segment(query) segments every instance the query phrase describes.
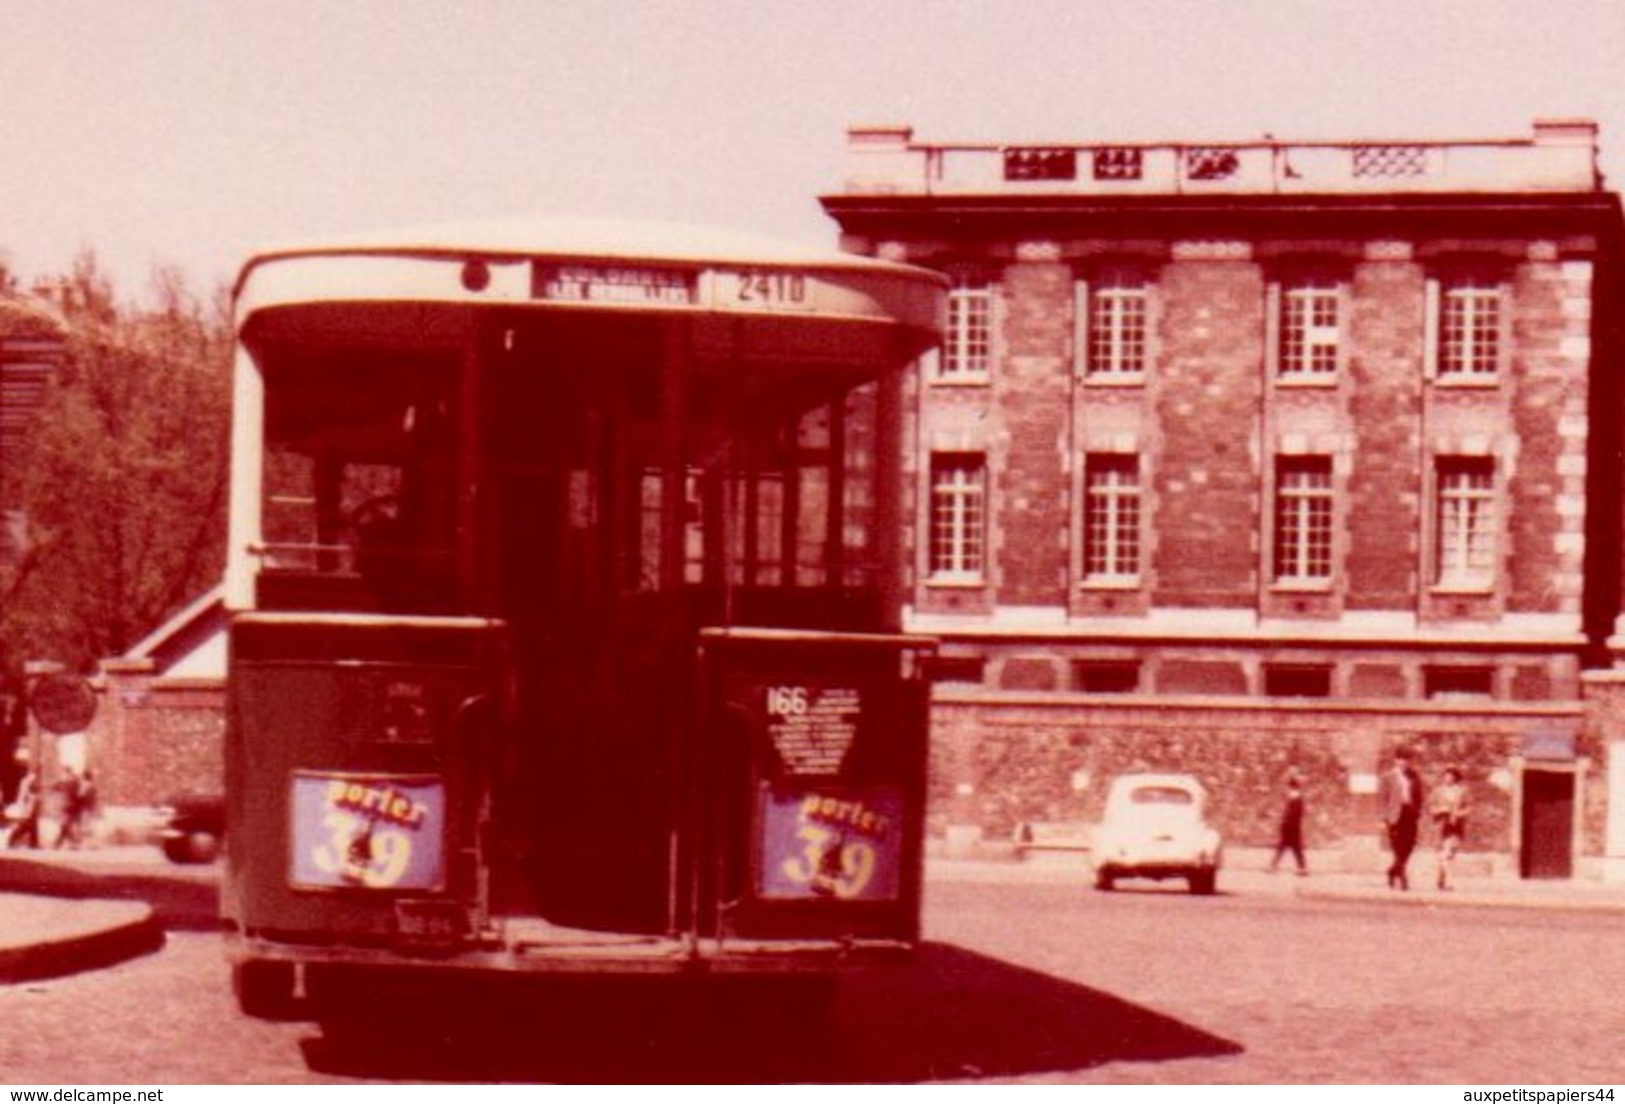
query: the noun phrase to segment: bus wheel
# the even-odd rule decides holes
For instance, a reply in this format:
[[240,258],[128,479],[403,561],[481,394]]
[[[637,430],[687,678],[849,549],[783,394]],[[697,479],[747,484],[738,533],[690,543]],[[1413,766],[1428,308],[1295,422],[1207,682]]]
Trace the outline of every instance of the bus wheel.
[[261,1019],[282,1020],[295,1018],[297,1006],[295,995],[295,969],[292,963],[257,960],[249,960],[232,965],[232,984],[240,1009],[244,1014]]

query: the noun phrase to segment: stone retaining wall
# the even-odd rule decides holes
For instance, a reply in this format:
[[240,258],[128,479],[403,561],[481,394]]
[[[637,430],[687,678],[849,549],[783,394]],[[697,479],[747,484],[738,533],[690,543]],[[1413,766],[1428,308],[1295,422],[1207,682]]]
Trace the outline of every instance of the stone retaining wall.
[[1472,800],[1467,850],[1507,851],[1515,845],[1516,786],[1530,732],[1557,732],[1574,736],[1577,758],[1600,766],[1582,771],[1579,799],[1586,810],[1582,844],[1587,854],[1601,849],[1604,799],[1600,742],[1585,724],[1584,703],[1452,705],[1443,703],[1339,704],[1222,699],[1154,700],[1139,695],[1105,700],[1097,696],[940,690],[934,703],[930,795],[932,833],[943,834],[950,824],[976,826],[986,838],[1008,838],[1022,822],[1098,820],[1108,781],[1121,772],[1151,769],[1194,773],[1209,787],[1213,798],[1212,817],[1227,839],[1238,845],[1269,846],[1274,842],[1287,774],[1294,770],[1305,779],[1307,844],[1315,848],[1381,834],[1375,794],[1376,775],[1396,747],[1409,747],[1426,782],[1434,786],[1447,765],[1463,769]]

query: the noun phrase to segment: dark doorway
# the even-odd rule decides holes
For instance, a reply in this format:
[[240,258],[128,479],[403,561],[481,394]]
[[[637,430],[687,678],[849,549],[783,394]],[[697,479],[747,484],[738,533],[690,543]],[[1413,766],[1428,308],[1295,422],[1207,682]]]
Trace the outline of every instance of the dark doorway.
[[1575,776],[1572,771],[1559,770],[1524,769],[1522,781],[1520,876],[1532,879],[1562,879],[1571,877]]

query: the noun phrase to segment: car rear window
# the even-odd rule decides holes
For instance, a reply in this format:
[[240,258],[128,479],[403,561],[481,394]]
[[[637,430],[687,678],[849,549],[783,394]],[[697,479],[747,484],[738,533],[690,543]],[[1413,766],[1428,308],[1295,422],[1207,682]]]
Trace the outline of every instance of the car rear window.
[[1135,804],[1159,804],[1188,805],[1193,803],[1194,799],[1190,791],[1176,787],[1167,786],[1138,787],[1131,793],[1131,801]]

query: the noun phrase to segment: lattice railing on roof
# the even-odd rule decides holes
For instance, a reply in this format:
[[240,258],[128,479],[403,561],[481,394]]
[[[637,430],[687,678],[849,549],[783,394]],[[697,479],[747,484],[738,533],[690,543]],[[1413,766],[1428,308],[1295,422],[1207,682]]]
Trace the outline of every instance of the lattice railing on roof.
[[1427,147],[1419,145],[1359,145],[1352,148],[1352,173],[1355,178],[1413,178],[1428,175]]

